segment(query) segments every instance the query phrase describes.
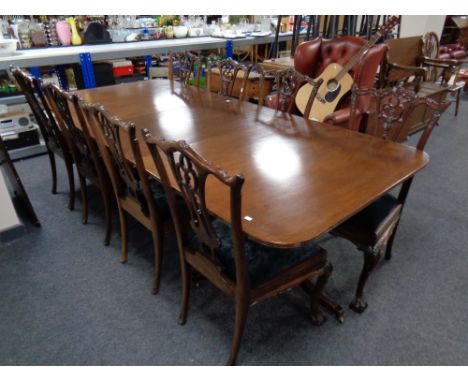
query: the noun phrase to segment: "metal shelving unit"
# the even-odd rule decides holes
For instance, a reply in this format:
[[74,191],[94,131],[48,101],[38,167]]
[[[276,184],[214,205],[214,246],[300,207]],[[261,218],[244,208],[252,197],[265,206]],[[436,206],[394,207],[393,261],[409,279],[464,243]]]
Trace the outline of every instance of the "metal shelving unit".
[[[15,55],[4,57],[0,57],[0,69],[8,69],[10,65],[24,67],[52,66],[77,63],[81,63],[80,56],[84,54],[90,54],[92,61],[96,61],[165,53],[172,51],[199,50],[225,48],[230,42],[234,47],[238,46],[255,45],[274,42],[274,34],[266,37],[249,37],[232,40],[221,38],[203,37],[134,42],[104,44],[100,45],[85,45],[65,47],[53,47],[23,50],[17,51]],[[280,34],[280,41],[286,41],[292,38],[292,32],[288,32]]]
[[[39,75],[39,66],[56,66],[59,72],[61,65],[80,63],[86,88],[96,87],[92,62],[97,61],[139,56],[146,56],[147,61],[151,62],[151,54],[162,54],[173,51],[219,49],[225,48],[228,56],[232,55],[233,47],[272,43],[275,38],[274,34],[264,37],[250,37],[232,40],[222,38],[202,37],[138,42],[116,43],[97,45],[85,45],[65,47],[52,47],[17,51],[14,55],[6,57],[0,57],[0,70],[4,70],[12,66],[28,67],[33,75]],[[46,152],[45,145],[37,145],[9,151],[13,160]],[[12,105],[27,102],[22,94],[0,98],[0,104]],[[286,41],[292,39],[292,32],[279,34],[279,41]]]
[[25,97],[21,94],[17,94],[17,95],[2,97],[0,97],[0,104],[7,105],[11,105],[25,103],[26,101]]

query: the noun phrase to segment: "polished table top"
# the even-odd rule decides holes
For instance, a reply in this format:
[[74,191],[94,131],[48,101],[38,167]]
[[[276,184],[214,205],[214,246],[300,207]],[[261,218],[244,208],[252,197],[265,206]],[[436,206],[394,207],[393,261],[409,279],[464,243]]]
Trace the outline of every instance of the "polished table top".
[[[387,141],[341,128],[277,112],[264,107],[260,110],[253,104],[232,99],[191,87],[182,90],[178,83],[172,90],[168,80],[152,80],[78,91],[77,93],[90,102],[99,102],[119,118],[135,122],[139,135],[142,128],[148,128],[154,136],[177,140],[184,139],[203,156],[232,175],[238,173],[246,177],[242,193],[243,230],[249,237],[268,244],[280,246],[293,246],[312,240],[327,232],[423,168],[429,161],[428,155],[412,147]],[[224,187],[213,181],[207,195],[208,209],[229,223],[228,195]],[[140,138],[146,169],[151,175],[158,176],[146,146]],[[129,149],[128,159],[133,160]]]

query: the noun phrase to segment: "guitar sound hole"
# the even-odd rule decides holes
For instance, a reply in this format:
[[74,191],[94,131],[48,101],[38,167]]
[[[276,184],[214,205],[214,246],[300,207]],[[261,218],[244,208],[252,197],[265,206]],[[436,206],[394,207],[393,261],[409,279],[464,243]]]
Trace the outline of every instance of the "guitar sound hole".
[[334,79],[328,81],[327,86],[327,90],[331,92],[335,91],[338,87],[339,86],[338,82]]

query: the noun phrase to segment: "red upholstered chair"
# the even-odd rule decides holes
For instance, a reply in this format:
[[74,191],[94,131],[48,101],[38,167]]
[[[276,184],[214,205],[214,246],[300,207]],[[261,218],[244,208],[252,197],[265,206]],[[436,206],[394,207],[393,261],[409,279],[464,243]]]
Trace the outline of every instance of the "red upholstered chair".
[[[319,76],[329,64],[337,63],[343,66],[350,60],[367,41],[361,38],[352,36],[348,36],[329,40],[323,39],[319,37],[301,44],[297,47],[294,57],[294,66],[297,71],[310,77],[315,78]],[[387,48],[386,44],[379,44],[369,49],[351,70],[350,74],[358,88],[373,88],[376,80],[376,74],[380,63],[386,54]],[[342,99],[338,105],[337,110],[325,118],[324,122],[345,127],[348,127],[348,123],[350,116],[350,96],[348,95]],[[360,118],[356,118],[356,124],[354,129],[359,130]]]

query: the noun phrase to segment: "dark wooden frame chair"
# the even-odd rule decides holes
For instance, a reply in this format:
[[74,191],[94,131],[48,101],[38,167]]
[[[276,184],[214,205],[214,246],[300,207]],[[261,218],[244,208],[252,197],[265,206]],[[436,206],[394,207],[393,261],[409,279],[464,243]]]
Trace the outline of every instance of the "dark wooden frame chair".
[[[128,240],[127,219],[127,212],[146,228],[151,231],[153,240],[154,269],[152,293],[155,294],[159,292],[163,249],[164,234],[166,230],[171,230],[173,226],[170,218],[170,214],[161,184],[155,181],[151,182],[145,170],[144,164],[136,134],[135,125],[131,122],[125,122],[110,114],[99,104],[94,105],[84,104],[83,108],[88,123],[95,138],[112,184],[119,211],[121,236],[122,240],[121,263],[127,263],[127,244]],[[132,166],[125,154],[131,151],[136,166]]]
[[[385,41],[389,48],[386,56],[381,66],[379,82],[379,87],[382,88],[402,84],[416,92],[417,96],[422,97],[429,97],[438,102],[443,102],[450,90],[448,82],[452,74],[454,74],[457,68],[457,64],[455,60],[447,59],[442,59],[426,56],[429,52],[433,50],[433,38],[428,35],[425,42],[422,36],[407,37]],[[413,113],[411,120],[410,135],[422,129],[429,123],[432,112],[428,107],[421,105],[418,110]]]
[[[206,88],[210,91],[226,96],[233,97],[236,84],[237,81],[240,81],[239,101],[243,101],[245,97],[247,84],[252,66],[242,64],[230,58],[225,58],[227,59],[209,61],[206,70]],[[215,89],[212,78],[213,74],[213,69],[215,69],[219,75],[219,89]]]
[[[314,244],[302,247],[286,249],[268,247],[245,238],[242,229],[241,204],[241,191],[244,181],[241,175],[230,176],[226,173],[201,157],[183,141],[168,141],[152,138],[147,130],[143,130],[143,134],[161,177],[168,200],[176,232],[181,264],[182,284],[182,300],[181,311],[178,322],[183,325],[187,319],[191,269],[198,272],[235,301],[235,317],[234,332],[230,354],[227,364],[233,365],[236,360],[249,306],[299,285],[305,289],[310,288],[311,317],[314,324],[319,325],[325,320],[319,308],[322,291],[332,270],[332,266],[327,260],[326,251]],[[230,226],[215,218],[207,211],[205,198],[208,176],[226,186],[230,196]],[[170,179],[174,179],[186,206],[189,211],[189,218],[184,220],[176,203],[176,195]],[[318,277],[315,286],[310,281],[310,277]]]
[[295,98],[298,91],[304,83],[308,83],[313,87],[304,112],[304,118],[309,118],[310,112],[318,90],[324,79],[315,80],[307,76],[300,73],[292,67],[282,70],[266,69],[260,64],[257,65],[257,70],[260,75],[259,85],[260,89],[260,94],[258,104],[260,108],[265,104],[265,99],[268,95],[265,92],[265,82],[268,77],[274,77],[274,83],[273,87],[276,91],[276,95],[273,99],[273,103],[267,105],[271,107],[274,107],[276,111],[291,113],[295,107]]
[[12,68],[11,72],[22,92],[23,92],[37,122],[42,135],[45,142],[51,168],[52,180],[52,188],[51,193],[57,194],[57,177],[55,155],[59,156],[64,160],[67,172],[69,187],[69,209],[74,210],[75,188],[73,166],[73,157],[69,150],[65,139],[52,114],[41,88],[41,81],[27,74],[19,68]]
[[[391,258],[393,244],[401,216],[413,180],[412,176],[403,183],[397,197],[388,193],[334,229],[331,234],[350,240],[360,250],[364,253],[364,263],[358,283],[354,300],[350,303],[350,308],[359,313],[364,312],[368,305],[363,296],[365,285],[370,274],[384,253],[387,260]],[[420,105],[425,105],[431,111],[431,115],[417,143],[416,150],[423,150],[442,113],[450,105],[449,101],[438,102],[428,97],[419,97],[412,91],[400,86],[395,88],[373,89],[352,89],[352,105],[356,105],[359,97],[365,97],[368,104],[368,121],[365,133],[396,142],[405,142],[408,136],[411,126],[411,115]],[[350,125],[354,123],[351,118]]]
[[202,68],[201,61],[201,57],[186,51],[182,53],[178,52],[170,53],[168,62],[169,76],[170,81],[173,83],[174,77],[178,77],[181,84],[185,85],[189,85],[191,79],[194,78],[194,86],[199,87],[200,85],[200,77]]
[[82,200],[82,223],[87,225],[89,208],[88,197],[88,193],[86,180],[88,180],[100,190],[105,213],[105,220],[106,224],[104,245],[109,245],[111,234],[111,222],[112,218],[111,205],[111,191],[109,178],[105,169],[97,146],[90,132],[79,105],[78,96],[66,92],[61,89],[55,84],[50,83],[43,86],[44,93],[55,117],[56,122],[59,127],[72,155],[78,174],[80,185],[80,189]]

